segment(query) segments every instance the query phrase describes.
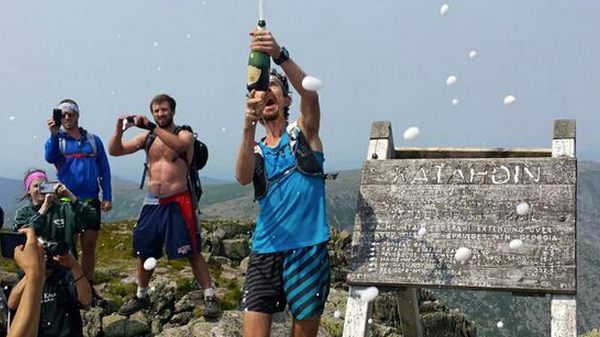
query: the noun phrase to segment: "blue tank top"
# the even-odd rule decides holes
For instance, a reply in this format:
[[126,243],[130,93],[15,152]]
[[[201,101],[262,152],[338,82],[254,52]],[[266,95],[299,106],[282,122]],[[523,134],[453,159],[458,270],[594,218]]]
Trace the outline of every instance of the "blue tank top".
[[[260,209],[255,230],[253,234],[253,251],[260,253],[270,253],[310,246],[329,240],[330,236],[326,210],[325,183],[323,177],[311,177],[301,173],[296,167],[295,158],[291,150],[288,134],[284,132],[279,143],[275,148],[271,148],[260,142],[259,145],[262,150],[266,175],[269,182],[269,186],[266,196],[259,201]],[[324,156],[322,152],[315,152],[318,161],[323,166]]]

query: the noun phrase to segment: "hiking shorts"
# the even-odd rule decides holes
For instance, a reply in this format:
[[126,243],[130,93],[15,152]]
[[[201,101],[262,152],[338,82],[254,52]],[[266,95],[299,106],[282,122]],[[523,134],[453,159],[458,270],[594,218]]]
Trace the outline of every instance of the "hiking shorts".
[[251,311],[270,314],[283,311],[287,303],[293,317],[297,320],[315,318],[322,315],[329,292],[330,278],[330,266],[327,248],[327,241],[316,245],[279,252],[262,254],[254,252],[250,254],[248,269],[244,285],[243,303],[245,311]]
[[153,257],[158,259],[162,256],[163,246],[169,260],[192,256],[198,254],[201,249],[200,234],[194,216],[191,195],[188,191],[183,191],[167,198],[161,199],[151,196],[147,196],[138,221],[134,228],[133,235],[133,243],[134,255],[143,259]]

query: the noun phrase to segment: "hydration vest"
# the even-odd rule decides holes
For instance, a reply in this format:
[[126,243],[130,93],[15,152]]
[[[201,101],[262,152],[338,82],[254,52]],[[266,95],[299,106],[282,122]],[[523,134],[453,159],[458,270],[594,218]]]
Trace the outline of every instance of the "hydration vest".
[[255,201],[260,200],[266,195],[270,184],[283,178],[296,169],[303,174],[308,176],[334,179],[337,177],[338,173],[325,174],[322,166],[317,159],[314,153],[297,124],[297,122],[292,122],[286,128],[286,132],[289,138],[289,142],[291,151],[295,158],[295,165],[270,181],[268,180],[265,172],[264,161],[262,150],[259,144],[255,142],[254,149],[254,173],[253,177],[254,197]]

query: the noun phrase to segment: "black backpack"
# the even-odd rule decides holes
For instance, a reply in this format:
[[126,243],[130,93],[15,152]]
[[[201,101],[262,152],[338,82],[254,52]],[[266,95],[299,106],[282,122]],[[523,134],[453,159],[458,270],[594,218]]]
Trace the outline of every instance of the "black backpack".
[[[179,153],[179,156],[188,164],[187,179],[188,188],[192,195],[192,201],[194,204],[194,208],[197,209],[202,195],[202,188],[198,171],[202,169],[206,164],[208,159],[208,150],[206,145],[197,138],[197,134],[193,132],[192,128],[187,125],[183,125],[175,127],[174,134],[177,134],[183,130],[191,132],[194,136],[193,151],[193,156],[191,162],[188,163],[187,156],[187,152]],[[148,151],[156,137],[155,133],[151,132],[147,136],[144,149],[147,155]],[[146,157],[146,161],[144,164],[144,170],[140,186],[140,189],[143,189],[148,167]]]

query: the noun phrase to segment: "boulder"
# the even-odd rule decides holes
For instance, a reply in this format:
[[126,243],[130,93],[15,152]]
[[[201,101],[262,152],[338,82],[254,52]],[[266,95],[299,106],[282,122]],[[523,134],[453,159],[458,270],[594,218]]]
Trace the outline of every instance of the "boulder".
[[222,252],[221,250],[222,255],[232,260],[241,260],[250,254],[250,249],[249,244],[247,239],[226,239],[222,241]]
[[95,307],[86,311],[81,309],[80,313],[82,318],[83,332],[84,337],[102,337],[102,319],[103,313],[101,308]]
[[249,263],[249,256],[248,256],[243,259],[242,259],[238,268],[238,270],[242,275],[246,275]]
[[141,321],[132,317],[129,320],[127,317],[116,314],[113,314],[102,318],[102,329],[105,337],[134,337],[143,336],[149,333],[151,330],[147,323],[148,322]]

